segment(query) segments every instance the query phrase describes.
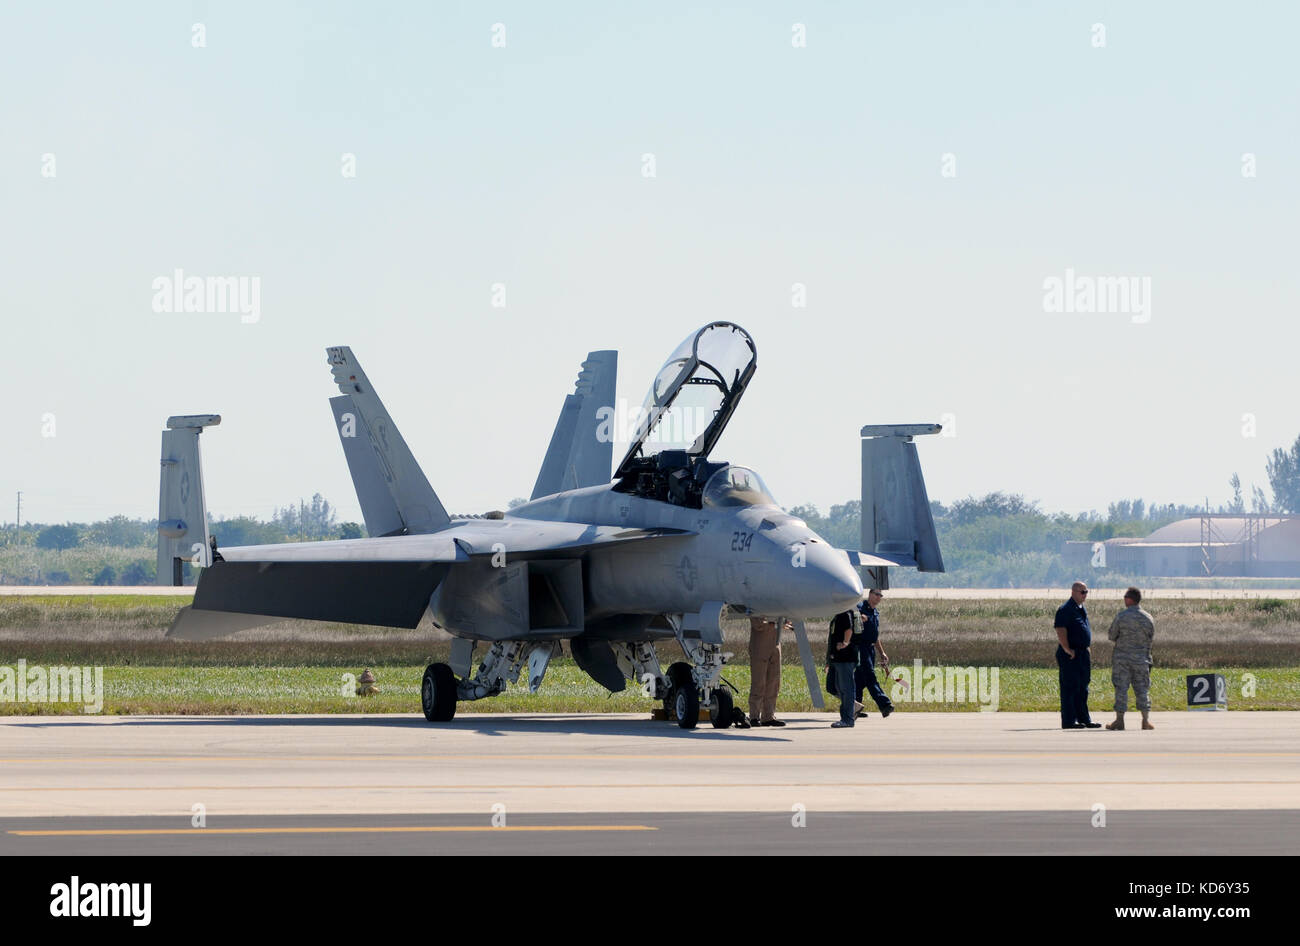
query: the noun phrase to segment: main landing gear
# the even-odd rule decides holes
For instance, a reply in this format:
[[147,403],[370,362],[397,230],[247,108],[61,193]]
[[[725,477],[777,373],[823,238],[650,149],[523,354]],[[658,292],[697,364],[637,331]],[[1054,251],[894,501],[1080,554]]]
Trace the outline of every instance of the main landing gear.
[[444,663],[431,664],[426,668],[421,687],[421,705],[426,719],[431,722],[448,722],[455,716],[457,700],[472,701],[497,695],[505,690],[508,684],[517,684],[522,671],[527,667],[529,692],[536,692],[542,681],[550,660],[560,652],[559,641],[506,641],[493,643],[473,677],[457,678],[451,666]]
[[428,665],[425,671],[421,687],[421,704],[426,720],[433,722],[449,722],[455,715],[457,699],[457,681],[450,666],[442,663]]

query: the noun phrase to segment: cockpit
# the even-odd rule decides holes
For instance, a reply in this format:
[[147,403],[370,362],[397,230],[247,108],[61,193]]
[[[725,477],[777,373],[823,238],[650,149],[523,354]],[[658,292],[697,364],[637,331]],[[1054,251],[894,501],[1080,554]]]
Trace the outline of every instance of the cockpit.
[[[732,322],[712,322],[689,336],[673,352],[655,377],[638,416],[631,445],[615,474],[615,490],[694,508],[701,508],[717,473],[730,469],[748,474],[760,486],[757,492],[771,500],[757,475],[743,468],[708,461],[708,456],[727,424],[756,368],[756,348],[750,335]],[[724,476],[715,491],[721,505],[738,505],[747,491]]]
[[745,467],[728,465],[716,471],[709,479],[702,492],[702,503],[704,507],[729,507],[763,505],[777,505],[758,473]]

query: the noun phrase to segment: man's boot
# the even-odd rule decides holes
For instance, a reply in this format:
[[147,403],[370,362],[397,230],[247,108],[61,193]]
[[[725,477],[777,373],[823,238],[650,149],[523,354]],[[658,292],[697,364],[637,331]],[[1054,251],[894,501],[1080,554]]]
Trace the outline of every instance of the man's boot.
[[1149,710],[1142,710],[1142,730],[1154,730],[1154,726],[1149,719]]
[[1111,724],[1107,724],[1105,728],[1108,730],[1117,731],[1115,730],[1121,731],[1125,729],[1124,724],[1124,712],[1116,712],[1116,719]]

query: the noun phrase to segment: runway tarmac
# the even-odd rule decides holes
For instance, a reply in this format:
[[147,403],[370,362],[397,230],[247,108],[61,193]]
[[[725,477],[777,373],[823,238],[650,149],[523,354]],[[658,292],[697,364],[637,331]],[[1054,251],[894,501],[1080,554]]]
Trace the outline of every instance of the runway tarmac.
[[[450,724],[431,725],[418,716],[146,717],[0,717],[0,851],[228,852],[490,850],[544,851],[766,849],[768,834],[802,818],[807,828],[794,839],[770,837],[772,849],[891,843],[898,852],[1032,853],[1147,852],[1283,853],[1300,848],[1300,712],[1157,713],[1155,732],[1061,731],[1053,713],[898,713],[886,720],[874,714],[851,730],[831,730],[832,714],[793,714],[786,728],[687,731],[637,715],[460,715]],[[195,810],[205,813],[207,829],[190,827]],[[508,829],[492,828],[494,811]]]
[[1125,811],[1112,814],[1104,830],[1092,826],[1090,819],[1066,812],[813,812],[797,827],[793,815],[780,812],[666,812],[576,814],[562,813],[510,816],[503,827],[493,827],[485,815],[291,815],[212,818],[204,829],[191,828],[188,818],[0,819],[0,855],[119,855],[152,854],[271,855],[288,853],[314,855],[672,854],[829,854],[907,856],[1034,854],[1168,856],[1212,854],[1216,857],[1250,854],[1293,855],[1300,832],[1300,811]]

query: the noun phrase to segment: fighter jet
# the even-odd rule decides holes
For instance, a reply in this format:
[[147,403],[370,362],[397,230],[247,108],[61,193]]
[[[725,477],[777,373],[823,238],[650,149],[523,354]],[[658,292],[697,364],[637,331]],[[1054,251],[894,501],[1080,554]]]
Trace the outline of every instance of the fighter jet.
[[[911,434],[933,432],[937,427],[874,428],[863,444],[864,464],[872,441],[887,445],[872,476],[871,552],[837,550],[796,517],[782,510],[755,469],[709,458],[757,369],[756,347],[750,335],[732,322],[712,322],[692,333],[674,350],[655,377],[628,438],[631,446],[610,475],[618,419],[613,410],[617,352],[591,351],[565,401],[528,503],[482,516],[449,516],[350,349],[332,346],[326,355],[340,393],[329,401],[368,531],[368,538],[223,548],[208,534],[198,444],[201,431],[220,422],[219,415],[172,416],[163,433],[159,520],[159,576],[179,585],[184,561],[201,568],[192,606],[182,608],[167,634],[175,639],[208,639],[288,618],[416,628],[425,614],[452,636],[450,661],[427,666],[421,686],[421,708],[429,722],[450,721],[458,704],[498,695],[524,672],[534,693],[564,641],[579,667],[613,693],[638,684],[684,729],[695,728],[705,708],[714,727],[724,728],[734,721],[732,689],[725,683],[722,621],[728,610],[793,618],[832,615],[858,605],[864,592],[858,569],[901,565],[943,570]],[[662,669],[654,644],[676,639],[685,658]],[[807,668],[812,659],[804,638],[801,642]],[[475,669],[475,651],[487,650]]]

